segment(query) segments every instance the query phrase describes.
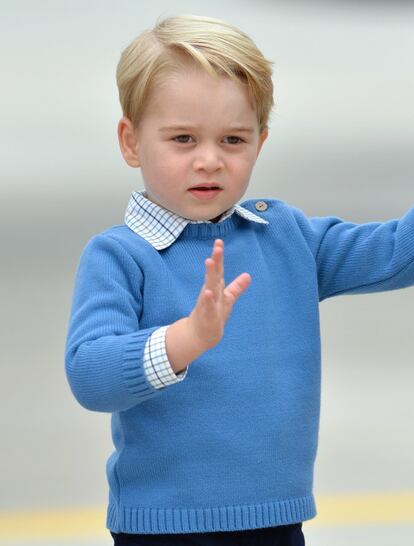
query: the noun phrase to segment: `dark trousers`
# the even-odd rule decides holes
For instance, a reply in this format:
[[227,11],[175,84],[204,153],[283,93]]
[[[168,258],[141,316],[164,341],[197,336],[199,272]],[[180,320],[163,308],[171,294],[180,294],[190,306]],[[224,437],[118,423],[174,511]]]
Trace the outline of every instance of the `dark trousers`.
[[211,532],[201,533],[161,534],[139,534],[111,533],[114,540],[114,546],[305,546],[305,542],[301,523],[296,524],[240,531]]

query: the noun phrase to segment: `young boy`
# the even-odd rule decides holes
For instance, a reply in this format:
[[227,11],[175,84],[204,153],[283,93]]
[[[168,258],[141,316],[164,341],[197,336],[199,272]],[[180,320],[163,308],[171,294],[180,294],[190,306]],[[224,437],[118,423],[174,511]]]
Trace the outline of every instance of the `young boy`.
[[396,289],[414,285],[414,208],[399,220],[357,225],[332,216],[307,218],[302,211],[274,198],[248,199],[237,205],[246,190],[257,157],[268,133],[268,119],[274,100],[270,64],[245,34],[219,20],[192,16],[170,17],[142,34],[123,51],[116,75],[124,114],[117,128],[121,150],[128,165],[141,168],[145,190],[131,193],[124,224],[111,227],[91,238],[81,256],[76,277],[65,355],[67,377],[75,397],[86,409],[112,413],[112,434],[115,450],[106,464],[110,491],[107,524],[116,545],[303,545],[302,522],[316,516],[312,487],[320,411],[320,358],[319,301],[340,294],[356,294]]

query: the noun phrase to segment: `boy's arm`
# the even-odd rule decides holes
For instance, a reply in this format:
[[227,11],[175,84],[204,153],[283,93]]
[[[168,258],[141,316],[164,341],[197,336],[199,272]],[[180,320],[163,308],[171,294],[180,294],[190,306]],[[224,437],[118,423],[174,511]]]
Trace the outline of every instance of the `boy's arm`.
[[414,285],[414,208],[410,209],[403,217],[385,222],[373,222],[362,224],[348,222],[336,217],[320,217],[308,218],[298,209],[293,208],[295,217],[314,253],[318,277],[319,297],[320,301],[336,295],[376,292],[403,288]]
[[[140,289],[143,284],[143,275],[138,265],[115,239],[98,234],[89,241],[81,256],[76,276],[65,350],[65,365],[67,378],[73,393],[79,403],[88,409],[95,411],[109,412],[126,410],[160,393],[148,380],[144,365],[145,346],[150,335],[158,329],[160,325],[145,329],[140,328],[139,319],[142,309],[142,300]],[[181,360],[177,368],[182,366]]]

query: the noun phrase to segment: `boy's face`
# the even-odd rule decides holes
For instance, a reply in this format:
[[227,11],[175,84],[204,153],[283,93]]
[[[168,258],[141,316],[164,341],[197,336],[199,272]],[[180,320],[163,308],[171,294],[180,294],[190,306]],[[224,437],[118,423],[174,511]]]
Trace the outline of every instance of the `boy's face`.
[[[247,92],[243,85],[222,76],[217,82],[202,69],[192,67],[187,71],[175,73],[154,89],[138,128],[134,129],[127,118],[122,118],[119,124],[118,133],[122,152],[126,161],[132,166],[141,167],[147,196],[150,200],[183,217],[194,220],[217,220],[220,215],[239,201],[246,191],[254,164],[267,134],[267,130],[260,134],[256,113],[249,102]],[[210,197],[210,193],[188,191],[192,186],[211,182],[222,188]]]

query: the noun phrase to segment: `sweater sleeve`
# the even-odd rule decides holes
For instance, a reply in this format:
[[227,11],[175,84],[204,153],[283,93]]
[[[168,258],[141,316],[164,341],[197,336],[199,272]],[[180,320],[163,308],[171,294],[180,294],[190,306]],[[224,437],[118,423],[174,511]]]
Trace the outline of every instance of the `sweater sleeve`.
[[371,222],[363,224],[356,224],[337,217],[318,217],[308,218],[298,209],[293,209],[296,219],[314,254],[317,270],[320,301],[336,295],[369,293],[399,289],[414,285],[414,207],[402,217],[384,222]]
[[93,411],[110,412],[126,410],[154,396],[159,396],[162,390],[155,388],[148,379],[144,367],[144,353],[146,342],[150,335],[162,325],[141,329],[139,324],[142,308],[143,273],[135,261],[114,238],[100,234],[95,236],[88,242],[81,255],[76,275],[65,350],[65,370],[70,387],[77,401],[84,407]]

